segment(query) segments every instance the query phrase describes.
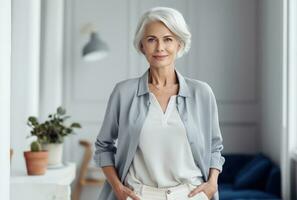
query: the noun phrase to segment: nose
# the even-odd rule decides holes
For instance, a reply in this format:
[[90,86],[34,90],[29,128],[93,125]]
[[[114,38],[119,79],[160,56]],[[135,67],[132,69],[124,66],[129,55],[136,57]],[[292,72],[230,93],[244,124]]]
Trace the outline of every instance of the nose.
[[159,51],[164,51],[165,46],[163,42],[162,41],[158,41],[157,44],[156,50]]

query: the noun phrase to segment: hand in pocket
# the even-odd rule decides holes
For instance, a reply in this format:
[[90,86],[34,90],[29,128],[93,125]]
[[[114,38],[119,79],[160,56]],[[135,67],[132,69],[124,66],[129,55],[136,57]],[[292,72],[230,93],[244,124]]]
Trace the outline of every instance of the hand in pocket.
[[212,198],[217,189],[213,187],[211,187],[213,186],[209,184],[211,183],[206,182],[199,185],[198,186],[190,185],[191,187],[190,197],[200,196],[199,200],[201,199],[206,200],[208,200]]
[[114,189],[115,194],[118,200],[141,200],[130,188],[125,186],[126,185],[120,185],[120,186]]

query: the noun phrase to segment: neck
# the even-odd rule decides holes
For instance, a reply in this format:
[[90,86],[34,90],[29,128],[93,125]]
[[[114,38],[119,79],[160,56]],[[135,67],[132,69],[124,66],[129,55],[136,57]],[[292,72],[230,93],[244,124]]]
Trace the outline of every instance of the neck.
[[176,76],[174,67],[162,68],[156,68],[150,67],[149,70],[149,83],[160,86],[164,87],[168,85],[172,85],[178,83],[177,77]]

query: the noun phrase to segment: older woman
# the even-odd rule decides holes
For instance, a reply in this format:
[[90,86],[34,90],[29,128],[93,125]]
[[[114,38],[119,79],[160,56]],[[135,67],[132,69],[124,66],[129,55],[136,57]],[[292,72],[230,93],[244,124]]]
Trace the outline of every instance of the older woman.
[[218,200],[217,181],[225,160],[221,155],[223,147],[221,134],[219,126],[218,113],[215,97],[210,87],[207,83],[182,76],[175,68],[175,61],[190,49],[191,35],[182,15],[175,9],[163,7],[156,7],[144,13],[137,27],[134,42],[135,48],[145,56],[149,64],[149,68],[141,77],[125,80],[117,83],[110,95],[103,123],[95,144],[96,149],[94,158],[98,166],[101,167],[107,179],[100,194],[99,200],[124,200],[128,199],[139,200],[184,200],[188,199],[201,200],[211,199]]

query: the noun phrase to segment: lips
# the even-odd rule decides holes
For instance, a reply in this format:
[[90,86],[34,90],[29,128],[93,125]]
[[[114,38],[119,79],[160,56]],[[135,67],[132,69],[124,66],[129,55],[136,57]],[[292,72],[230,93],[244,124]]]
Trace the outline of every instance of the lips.
[[156,56],[152,56],[156,59],[163,59],[167,57],[169,55],[159,55],[161,56],[158,55]]

